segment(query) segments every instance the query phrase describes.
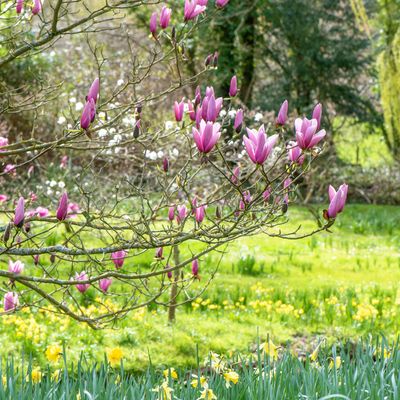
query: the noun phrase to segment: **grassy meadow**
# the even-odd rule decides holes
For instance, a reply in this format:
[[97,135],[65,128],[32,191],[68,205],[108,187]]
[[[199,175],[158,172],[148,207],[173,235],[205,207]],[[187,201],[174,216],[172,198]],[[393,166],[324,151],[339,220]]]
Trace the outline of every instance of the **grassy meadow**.
[[[383,334],[389,342],[395,341],[400,331],[400,261],[399,256],[400,234],[400,208],[387,206],[349,205],[332,228],[332,233],[325,233],[295,241],[260,236],[243,239],[229,246],[223,255],[215,254],[200,260],[200,275],[207,277],[207,270],[219,263],[218,271],[213,281],[200,298],[178,308],[176,324],[167,324],[167,309],[153,306],[133,312],[117,325],[104,330],[95,331],[66,317],[42,310],[26,309],[3,317],[0,329],[0,341],[8,345],[0,347],[0,354],[4,359],[12,354],[17,364],[23,355],[31,357],[33,367],[45,368],[49,361],[46,350],[49,346],[65,346],[69,362],[78,362],[82,352],[86,360],[101,362],[105,354],[117,351],[122,358],[125,370],[134,372],[145,371],[150,363],[157,368],[189,368],[197,365],[198,356],[202,361],[211,351],[230,357],[235,355],[250,356],[257,348],[257,340],[264,341],[268,338],[276,345],[299,354],[311,353],[322,339],[329,346],[341,341],[355,341],[362,337],[378,337]],[[296,229],[301,223],[301,231],[311,230],[317,225],[307,208],[294,208],[289,210],[291,221],[286,230]],[[142,262],[151,261],[153,253],[142,256]],[[194,293],[204,282],[193,284],[190,290]],[[50,363],[52,369],[59,369],[61,361]],[[111,306],[114,299],[108,299]]]

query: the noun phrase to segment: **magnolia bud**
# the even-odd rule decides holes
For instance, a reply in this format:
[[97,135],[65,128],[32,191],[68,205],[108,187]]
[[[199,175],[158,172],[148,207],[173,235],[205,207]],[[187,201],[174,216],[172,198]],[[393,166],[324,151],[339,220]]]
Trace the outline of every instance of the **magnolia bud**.
[[11,231],[13,224],[10,222],[9,222],[6,227],[4,233],[3,237],[3,241],[6,242],[9,240]]
[[166,156],[163,160],[163,168],[164,172],[168,172],[169,170],[169,161],[167,157]]
[[216,211],[216,218],[219,219],[221,218],[222,214],[220,206],[217,206]]
[[50,262],[53,264],[55,262],[56,258],[55,254],[51,254],[50,257]]

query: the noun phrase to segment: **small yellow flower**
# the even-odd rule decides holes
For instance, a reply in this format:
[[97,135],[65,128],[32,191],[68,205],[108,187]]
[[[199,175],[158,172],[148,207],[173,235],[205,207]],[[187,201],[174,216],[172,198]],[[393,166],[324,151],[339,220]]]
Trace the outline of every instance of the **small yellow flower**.
[[121,381],[121,376],[118,374],[115,380],[115,385],[119,385]]
[[278,358],[278,347],[274,345],[272,341],[270,339],[269,341],[264,343],[260,345],[260,350],[264,351],[268,357],[269,356],[275,360]]
[[339,356],[337,356],[334,361],[332,358],[329,364],[329,369],[333,369],[335,366],[337,370],[338,369],[339,369],[341,365],[341,357]]
[[48,346],[45,352],[46,358],[51,362],[56,363],[59,359],[62,353],[62,349],[59,345],[56,344]]
[[121,360],[123,356],[123,352],[122,351],[119,347],[111,349],[107,354],[108,358],[108,359],[112,367],[119,365]]
[[171,376],[171,378],[176,380],[178,379],[178,375],[175,369],[173,368],[167,368],[169,369],[165,369],[163,372],[164,377],[167,378],[170,376]]
[[[193,388],[197,388],[199,381],[198,376],[196,375],[192,375],[192,378],[191,385]],[[207,381],[206,377],[202,376],[200,378],[200,385],[202,388],[206,386]]]
[[226,386],[228,389],[231,385],[232,382],[235,386],[238,383],[239,379],[239,375],[237,372],[230,370],[229,370],[223,374],[224,378],[226,382]]
[[81,400],[81,396],[79,392],[76,396],[76,400]]
[[51,380],[54,381],[58,381],[60,379],[62,371],[60,369],[56,369],[51,375]]
[[208,388],[209,387],[205,387],[203,391],[202,390],[201,395],[197,400],[205,399],[206,400],[217,400],[217,396],[214,394],[213,390]]
[[2,378],[2,382],[3,386],[6,386],[7,382],[7,380],[6,376],[3,375]]
[[153,389],[153,391],[158,393],[162,395],[161,396],[160,399],[165,400],[172,400],[172,395],[173,389],[168,386],[168,381],[166,380],[158,387]]
[[31,377],[32,382],[35,384],[40,382],[42,378],[42,373],[40,369],[41,368],[36,368],[31,371],[31,375],[29,378],[29,374],[26,378],[26,380],[28,383]]

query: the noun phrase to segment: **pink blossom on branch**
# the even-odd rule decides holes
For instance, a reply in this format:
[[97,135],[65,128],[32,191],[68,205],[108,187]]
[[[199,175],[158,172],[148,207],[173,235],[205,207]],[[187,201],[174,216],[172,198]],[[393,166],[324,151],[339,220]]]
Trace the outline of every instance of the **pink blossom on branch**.
[[245,145],[246,150],[250,158],[255,164],[262,165],[266,161],[278,139],[278,135],[275,134],[268,138],[265,132],[264,125],[262,125],[258,131],[254,130],[248,129],[247,130],[248,137],[244,136],[243,138]]
[[15,209],[14,221],[14,225],[20,228],[23,226],[25,215],[25,201],[23,197],[20,197],[18,201],[17,205]]
[[36,15],[41,12],[42,8],[41,0],[33,0],[32,14],[35,15]]
[[337,191],[330,184],[329,189],[329,194],[330,204],[328,209],[326,215],[328,219],[332,219],[336,218],[337,214],[341,213],[343,210],[347,199],[348,185],[346,184],[342,184]]
[[296,142],[290,141],[287,148],[288,150],[288,160],[296,164],[301,165],[303,164],[305,157],[303,153],[302,155],[302,151]]
[[199,4],[198,0],[185,0],[184,9],[184,17],[185,21],[191,20],[195,18],[200,14],[206,10],[206,6],[202,5]]
[[14,262],[11,260],[9,260],[8,265],[8,271],[15,274],[19,274],[23,272],[24,268],[24,263],[23,263],[19,260],[18,260]]
[[317,121],[317,129],[320,129],[322,113],[322,106],[319,102],[314,108],[312,116],[312,119],[316,119]]
[[229,95],[230,97],[234,97],[236,96],[238,92],[237,83],[237,79],[236,75],[232,77],[230,83]]
[[318,126],[318,122],[315,118],[310,120],[306,118],[300,119],[302,118],[297,118],[295,121],[296,139],[297,143],[300,148],[304,150],[312,148],[316,145],[323,139],[326,134],[326,130],[321,130],[317,133]]
[[279,111],[276,121],[276,125],[280,125],[281,126],[285,125],[286,122],[288,117],[288,102],[286,99],[282,104]]
[[112,279],[110,278],[104,278],[99,280],[99,287],[101,291],[105,293],[107,292],[109,288],[112,283]]
[[170,22],[171,14],[172,10],[169,8],[165,6],[163,6],[161,11],[160,20],[160,26],[162,29],[166,29],[168,26]]
[[[83,271],[80,273],[75,275],[75,280],[81,281],[85,281],[89,279],[89,278],[85,271]],[[77,284],[76,287],[79,292],[83,293],[87,291],[90,286],[89,282],[85,284],[81,283],[83,284]]]
[[219,123],[205,122],[203,119],[200,123],[200,127],[198,131],[194,126],[192,131],[194,140],[197,147],[200,152],[206,154],[210,152],[213,149],[221,135],[220,128],[221,127]]
[[67,192],[64,192],[60,198],[58,208],[56,212],[56,216],[59,221],[65,220],[67,216],[68,212],[68,197]]
[[4,296],[4,311],[10,311],[15,309],[19,304],[18,294],[13,292],[7,292]]
[[114,252],[111,254],[111,258],[116,268],[119,269],[123,266],[125,258],[127,255],[128,254],[127,251],[123,250],[119,250],[119,251]]
[[154,38],[156,38],[157,34],[157,23],[158,17],[157,12],[153,12],[150,18],[150,22],[149,25],[150,31]]

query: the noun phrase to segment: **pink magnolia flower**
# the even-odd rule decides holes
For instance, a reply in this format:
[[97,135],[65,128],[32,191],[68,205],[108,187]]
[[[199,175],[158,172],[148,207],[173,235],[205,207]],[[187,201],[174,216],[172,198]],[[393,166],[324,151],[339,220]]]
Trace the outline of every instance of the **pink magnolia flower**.
[[257,132],[256,130],[247,129],[248,138],[245,136],[243,137],[245,145],[246,150],[251,160],[256,164],[262,165],[271,153],[272,149],[276,143],[279,135],[275,134],[268,138],[265,132],[264,125],[262,125]]
[[95,103],[93,98],[90,98],[86,103],[83,109],[81,117],[80,125],[82,129],[87,130],[90,126],[94,119],[96,111],[96,108]]
[[72,218],[76,217],[76,213],[78,213],[80,212],[80,208],[78,204],[73,202],[72,202],[68,204],[67,218]]
[[229,95],[230,97],[234,97],[236,96],[238,91],[237,84],[237,77],[235,76],[234,75],[231,79],[230,84]]
[[184,9],[184,17],[185,21],[191,20],[195,18],[200,14],[206,10],[206,6],[198,4],[198,0],[185,0]]
[[288,143],[288,157],[290,161],[299,165],[302,165],[304,161],[305,157],[297,143],[292,141]]
[[208,0],[197,0],[197,4],[201,6],[207,6],[208,2]]
[[37,193],[31,192],[29,193],[30,201],[32,202],[36,202],[36,201],[38,198],[36,194]]
[[150,25],[149,23],[150,32],[152,33],[153,37],[156,37],[157,25],[157,21],[158,17],[157,12],[153,12],[150,18]]
[[348,185],[346,184],[342,184],[337,191],[330,184],[329,188],[329,192],[330,204],[327,213],[327,217],[331,219],[336,218],[337,214],[343,211],[347,199]]
[[16,10],[17,14],[20,14],[21,13],[23,8],[24,0],[17,0],[16,5]]
[[227,5],[227,2],[228,4],[229,0],[216,0],[216,5],[218,8],[222,8]]
[[202,223],[205,217],[205,206],[200,206],[195,209],[195,216],[196,222],[200,223],[198,224]]
[[59,221],[65,220],[67,216],[68,212],[68,197],[67,192],[64,192],[61,197],[59,201],[59,204],[56,212],[56,216]]
[[202,120],[200,123],[200,127],[198,131],[194,126],[192,131],[194,140],[199,151],[206,154],[210,152],[213,148],[217,142],[221,135],[220,128],[221,127],[219,123],[206,122]]
[[109,288],[112,283],[112,279],[110,278],[104,278],[99,280],[99,286],[100,290],[104,292],[105,293],[107,292]]
[[170,22],[171,14],[172,10],[169,8],[165,6],[163,6],[161,11],[160,20],[160,26],[162,29],[166,29],[168,26]]
[[68,164],[68,157],[69,156],[65,155],[61,158],[60,164],[60,168],[62,169],[66,169]]
[[271,189],[269,188],[267,188],[263,193],[262,195],[264,202],[268,202],[269,199],[271,194]]
[[4,311],[8,311],[13,310],[19,305],[18,294],[13,292],[7,292],[4,296]]
[[86,100],[87,102],[93,99],[94,103],[97,103],[98,98],[100,89],[100,83],[99,78],[96,78],[93,82],[89,90]]
[[296,139],[298,146],[303,150],[312,148],[321,141],[326,134],[326,130],[321,130],[317,133],[318,123],[319,122],[315,119],[308,120],[307,118],[302,119],[298,117],[295,121]]
[[111,258],[116,268],[119,269],[123,266],[125,257],[127,256],[128,252],[124,250],[120,250],[115,252],[114,252],[111,254]]
[[14,262],[10,259],[8,263],[8,271],[15,274],[19,274],[23,272],[24,268],[24,263],[23,263],[19,260],[18,260]]
[[234,122],[234,128],[237,133],[238,133],[241,131],[243,122],[243,111],[242,109],[238,109],[236,113],[236,114]]
[[23,197],[20,197],[18,201],[17,205],[15,209],[14,221],[14,225],[20,228],[23,226],[25,215],[25,201]]
[[[173,275],[172,272],[173,271],[168,271],[167,274],[168,279],[171,280]],[[168,263],[165,267],[165,269],[167,269],[171,268],[171,267]]]
[[198,278],[199,266],[198,260],[196,259],[192,261],[192,275],[196,278]]
[[164,258],[163,255],[163,247],[160,247],[156,249],[156,251],[155,258],[159,259],[163,259]]
[[7,138],[0,136],[0,152],[2,151],[1,148],[8,145],[8,138]]
[[177,222],[180,223],[186,218],[187,214],[187,207],[184,205],[179,205],[177,208]]
[[180,103],[179,103],[175,101],[174,106],[174,112],[176,121],[178,122],[182,121],[184,112],[184,107],[185,103],[183,98]]
[[239,180],[240,172],[240,167],[238,166],[234,168],[232,178],[231,176],[231,181],[233,184],[237,184]]
[[281,126],[285,125],[286,122],[288,117],[288,102],[286,99],[282,104],[279,111],[278,116],[276,120],[276,125],[280,125]]
[[4,168],[4,173],[11,174],[9,175],[16,176],[16,169],[15,165],[11,164],[7,164]]
[[34,260],[34,264],[37,266],[39,262],[39,255],[35,255],[33,256]]
[[3,202],[4,202],[8,200],[8,196],[3,194],[0,194],[0,203]]
[[322,113],[322,106],[319,102],[314,108],[312,115],[312,119],[316,119],[317,121],[317,129],[320,129]]
[[175,214],[175,206],[170,206],[172,207],[169,207],[168,215],[168,219],[171,221],[173,221]]
[[[85,281],[89,279],[89,278],[85,271],[80,272],[82,273],[76,273],[75,278],[75,280],[81,281]],[[83,293],[87,291],[90,286],[90,284],[88,283],[83,284],[83,283],[81,284],[77,284],[76,287],[79,292]]]
[[188,108],[188,114],[191,121],[196,121],[196,112],[192,102],[190,100],[187,102]]
[[41,0],[33,0],[34,3],[32,9],[32,13],[33,15],[37,15],[42,9],[42,7]]
[[168,172],[169,170],[169,159],[166,157],[164,157],[163,162],[163,170],[164,172]]

